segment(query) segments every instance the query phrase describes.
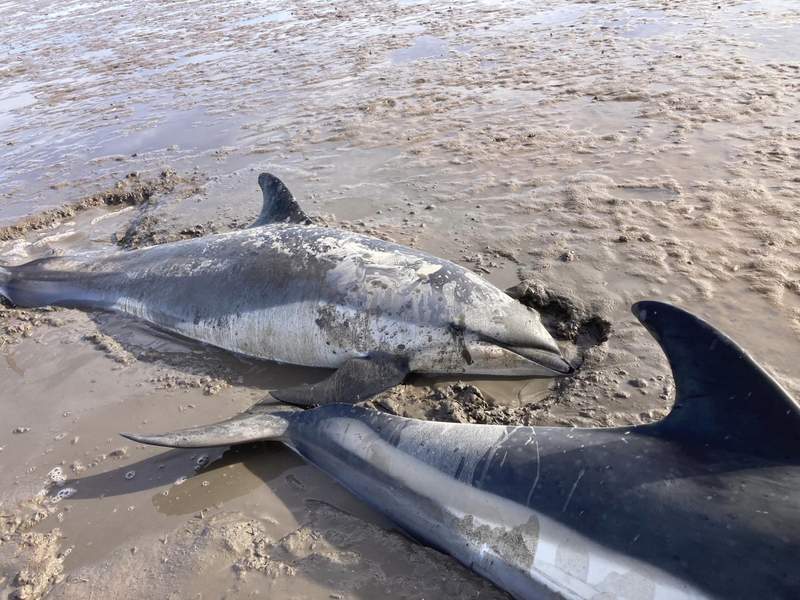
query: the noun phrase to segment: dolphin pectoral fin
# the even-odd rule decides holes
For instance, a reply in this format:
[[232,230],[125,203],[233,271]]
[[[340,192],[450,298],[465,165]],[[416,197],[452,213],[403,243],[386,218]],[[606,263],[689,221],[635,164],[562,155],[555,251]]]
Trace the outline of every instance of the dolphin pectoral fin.
[[660,344],[670,363],[675,383],[675,401],[672,411],[654,427],[663,434],[753,454],[797,458],[800,454],[800,405],[743,349],[730,338],[705,321],[675,306],[655,301],[643,301],[632,305],[633,313]]
[[354,358],[347,361],[331,376],[313,385],[303,385],[271,392],[272,396],[282,402],[299,406],[311,406],[335,403],[346,403],[351,404],[365,400],[402,382],[409,372],[408,362],[404,359],[388,355],[381,355],[365,358]]
[[260,173],[258,180],[263,196],[263,203],[261,213],[249,227],[257,227],[273,223],[287,223],[310,224],[311,220],[303,211],[291,193],[282,181],[269,173]]
[[288,429],[290,414],[299,410],[293,407],[260,402],[254,405],[246,411],[227,420],[213,424],[184,429],[169,433],[148,435],[128,433],[121,433],[122,436],[136,442],[159,446],[179,448],[198,448],[224,446],[266,440],[281,440]]

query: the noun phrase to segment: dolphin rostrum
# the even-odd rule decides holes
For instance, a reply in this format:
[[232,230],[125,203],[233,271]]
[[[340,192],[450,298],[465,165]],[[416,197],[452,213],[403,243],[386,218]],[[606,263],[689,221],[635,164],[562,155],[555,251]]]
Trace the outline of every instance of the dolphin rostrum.
[[0,266],[0,293],[18,306],[29,307],[47,305],[113,310],[137,316],[163,329],[246,355],[286,363],[340,369],[329,379],[309,388],[282,391],[278,395],[283,401],[302,400],[319,405],[346,390],[356,398],[364,398],[401,381],[408,372],[482,374],[512,376],[558,376],[572,371],[534,309],[527,308],[475,274],[453,263],[404,246],[341,230],[312,225],[282,181],[264,172],[258,177],[265,201],[257,222],[247,229],[130,251],[48,257],[17,266]]
[[409,534],[445,552],[520,599],[547,597],[656,599],[708,597],[729,598],[800,598],[800,406],[758,365],[730,339],[705,322],[676,307],[658,302],[639,302],[633,310],[668,356],[677,388],[674,410],[660,422],[635,427],[596,429],[457,424],[416,421],[345,404],[333,404],[306,411],[286,406],[261,404],[227,422],[161,435],[123,434],[138,442],[175,447],[201,447],[270,439],[279,440],[395,521]]

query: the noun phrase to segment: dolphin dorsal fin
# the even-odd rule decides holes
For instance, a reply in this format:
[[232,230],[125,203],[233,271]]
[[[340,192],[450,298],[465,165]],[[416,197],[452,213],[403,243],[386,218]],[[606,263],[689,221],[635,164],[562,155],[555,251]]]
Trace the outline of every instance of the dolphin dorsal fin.
[[260,173],[258,180],[263,196],[263,203],[261,213],[249,227],[257,227],[273,223],[291,223],[310,224],[311,220],[303,211],[286,186],[280,179],[268,173]]
[[659,431],[672,437],[679,437],[706,444],[752,454],[796,461],[800,456],[800,406],[782,387],[735,342],[705,321],[675,306],[655,301],[644,301],[633,305],[633,312],[661,346],[669,361],[675,382],[675,404],[669,415],[657,425]]

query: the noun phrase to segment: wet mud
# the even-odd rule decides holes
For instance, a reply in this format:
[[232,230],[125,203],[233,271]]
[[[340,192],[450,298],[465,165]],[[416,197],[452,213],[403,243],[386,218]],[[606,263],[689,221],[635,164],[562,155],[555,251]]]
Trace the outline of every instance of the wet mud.
[[[651,422],[668,411],[674,388],[665,357],[628,309],[634,301],[652,297],[677,303],[709,320],[742,344],[793,393],[800,392],[795,358],[800,350],[800,102],[799,7],[784,0],[675,3],[652,0],[588,3],[554,1],[531,3],[247,3],[166,5],[126,2],[6,3],[0,7],[0,47],[8,58],[0,67],[0,264],[87,250],[119,251],[236,229],[251,223],[261,209],[257,173],[270,170],[283,179],[312,220],[409,245],[467,266],[537,311],[579,371],[562,380],[444,380],[416,377],[367,403],[380,410],[420,418],[462,422],[613,426]],[[61,309],[22,310],[3,305],[0,316],[0,597],[284,597],[333,598],[506,597],[447,557],[406,539],[374,511],[277,444],[199,451],[161,451],[123,441],[116,432],[167,430],[221,420],[263,398],[270,389],[318,381],[328,372],[258,362],[168,335],[121,316]]]

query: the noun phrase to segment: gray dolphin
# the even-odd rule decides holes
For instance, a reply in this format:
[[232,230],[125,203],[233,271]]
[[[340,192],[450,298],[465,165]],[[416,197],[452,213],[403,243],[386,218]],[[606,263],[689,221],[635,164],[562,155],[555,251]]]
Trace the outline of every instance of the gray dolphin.
[[279,398],[321,404],[345,389],[361,399],[401,381],[409,371],[446,374],[461,373],[512,376],[558,376],[573,371],[540,321],[540,315],[461,266],[410,248],[338,229],[313,226],[281,180],[264,172],[259,178],[265,203],[257,220],[249,229],[130,251],[49,257],[18,266],[0,266],[0,293],[19,307],[50,305],[113,310],[140,317],[163,329],[246,355],[285,363],[340,369],[334,376],[311,389],[281,391]]
[[549,597],[654,599],[707,597],[730,598],[800,598],[800,406],[734,342],[702,320],[672,306],[652,301],[635,304],[634,312],[655,337],[669,358],[677,387],[673,411],[659,423],[627,428],[591,429],[433,423],[403,418],[344,404],[334,404],[307,411],[262,403],[228,422],[156,436],[123,434],[134,441],[166,446],[201,447],[268,439],[279,440],[395,521],[409,534],[447,553],[520,599]]

